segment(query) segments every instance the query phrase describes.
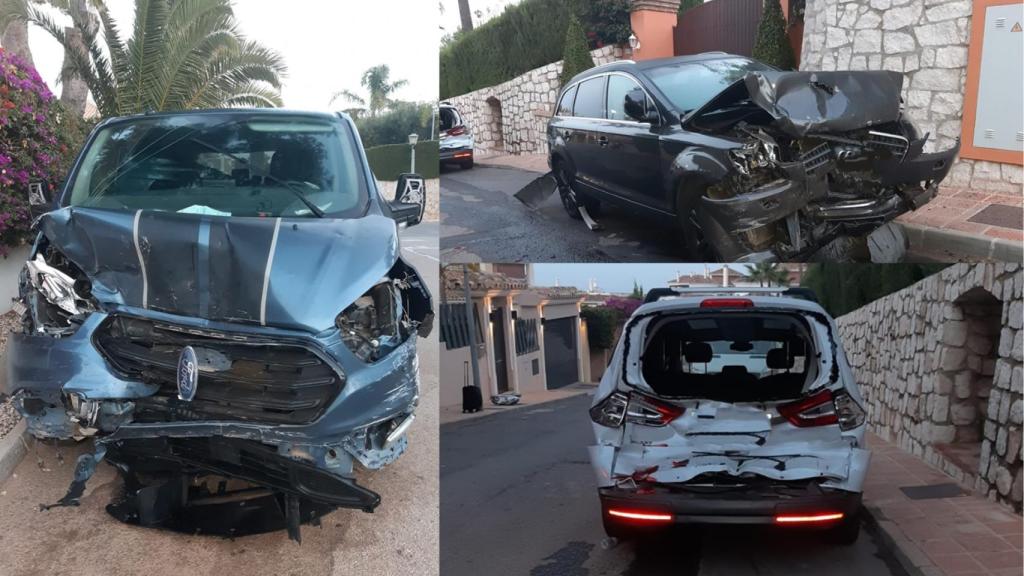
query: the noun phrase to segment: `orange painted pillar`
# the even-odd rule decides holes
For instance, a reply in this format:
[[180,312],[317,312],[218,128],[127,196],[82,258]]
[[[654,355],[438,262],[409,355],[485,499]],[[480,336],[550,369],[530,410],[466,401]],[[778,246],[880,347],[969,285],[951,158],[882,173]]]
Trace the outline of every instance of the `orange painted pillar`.
[[631,26],[634,34],[639,41],[639,47],[633,50],[633,60],[643,60],[674,56],[674,30],[678,19],[677,15],[680,0],[633,0],[631,4]]

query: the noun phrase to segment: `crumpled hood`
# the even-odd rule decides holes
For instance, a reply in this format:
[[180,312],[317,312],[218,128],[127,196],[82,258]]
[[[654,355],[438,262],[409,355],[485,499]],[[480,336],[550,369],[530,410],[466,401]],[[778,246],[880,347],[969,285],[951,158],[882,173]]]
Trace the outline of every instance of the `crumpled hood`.
[[839,133],[897,121],[900,116],[901,92],[904,75],[891,71],[805,71],[799,72],[760,71],[748,73],[728,87],[686,119],[689,123],[728,104],[748,98],[771,115],[777,128],[791,137],[800,138],[812,133]]
[[216,321],[252,323],[317,333],[331,327],[337,314],[387,274],[399,256],[398,232],[393,220],[377,214],[349,220],[321,219],[230,218],[151,211],[130,212],[67,207],[41,217],[40,231],[91,279],[93,295],[101,304],[141,308]]

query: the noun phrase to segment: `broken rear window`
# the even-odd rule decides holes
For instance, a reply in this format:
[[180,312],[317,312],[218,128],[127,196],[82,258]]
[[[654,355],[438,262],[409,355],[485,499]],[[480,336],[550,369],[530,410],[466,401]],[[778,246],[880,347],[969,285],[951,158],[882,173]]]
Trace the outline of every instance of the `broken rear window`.
[[813,341],[808,324],[797,315],[760,313],[756,314],[700,315],[672,316],[656,320],[650,324],[641,361],[644,380],[659,396],[714,400],[730,402],[750,402],[799,398],[816,373],[816,365],[812,361]]
[[69,205],[96,208],[135,210],[140,209],[221,216],[308,217],[322,214],[337,218],[360,216],[365,210],[369,195],[356,143],[347,126],[324,119],[272,115],[246,117],[214,115],[176,115],[119,122],[101,130],[90,145],[72,183]]

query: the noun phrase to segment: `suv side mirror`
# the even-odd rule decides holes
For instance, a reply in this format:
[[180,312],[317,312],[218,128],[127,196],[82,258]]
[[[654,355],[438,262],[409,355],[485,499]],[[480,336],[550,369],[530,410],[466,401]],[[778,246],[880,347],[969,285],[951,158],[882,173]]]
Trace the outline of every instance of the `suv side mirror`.
[[422,221],[425,209],[426,193],[425,182],[421,175],[405,173],[400,175],[396,187],[395,199],[389,204],[392,214],[392,218],[401,225],[410,226],[416,225]]
[[53,209],[52,200],[47,193],[47,183],[41,182],[30,182],[28,189],[29,210],[33,219],[37,218]]
[[660,123],[660,116],[655,108],[648,108],[648,100],[646,94],[641,88],[637,87],[626,93],[623,110],[628,117],[638,122],[644,122],[654,124]]

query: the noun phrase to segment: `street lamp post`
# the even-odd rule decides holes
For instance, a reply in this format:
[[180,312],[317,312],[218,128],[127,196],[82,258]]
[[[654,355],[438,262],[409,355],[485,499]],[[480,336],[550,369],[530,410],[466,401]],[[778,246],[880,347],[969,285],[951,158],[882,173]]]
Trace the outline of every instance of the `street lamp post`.
[[415,160],[415,148],[419,138],[417,133],[413,133],[409,135],[408,139],[411,149],[411,166],[410,173],[416,173]]

